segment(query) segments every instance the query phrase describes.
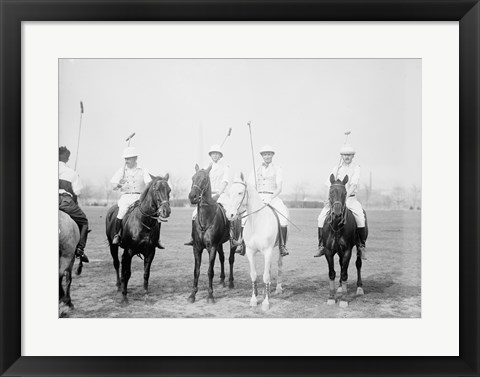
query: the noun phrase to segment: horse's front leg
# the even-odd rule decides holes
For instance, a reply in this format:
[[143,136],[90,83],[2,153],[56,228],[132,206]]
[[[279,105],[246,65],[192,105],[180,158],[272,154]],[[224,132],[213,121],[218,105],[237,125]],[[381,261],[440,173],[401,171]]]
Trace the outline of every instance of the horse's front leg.
[[122,301],[123,305],[128,303],[127,292],[128,282],[130,278],[131,274],[131,262],[132,258],[130,254],[128,249],[125,249],[122,255],[121,272],[121,285],[122,297]]
[[230,245],[229,264],[229,289],[233,289],[234,287],[234,281],[233,268],[235,260],[235,252],[236,246],[234,246],[232,245],[232,241],[230,241]]
[[148,298],[149,279],[151,267],[151,265],[155,256],[155,247],[153,247],[151,251],[144,257],[144,299],[147,300]]
[[255,261],[254,254],[252,250],[247,247],[247,249],[246,253],[249,263],[250,269],[250,273],[252,285],[252,295],[250,301],[250,306],[255,307],[256,307],[258,302],[257,298],[258,292],[256,278],[257,280],[257,275]]
[[215,300],[213,294],[213,283],[214,271],[214,267],[216,256],[216,247],[214,246],[210,246],[209,248],[208,246],[209,260],[208,276],[209,282],[208,295],[207,302],[210,303],[215,303]]
[[265,258],[264,272],[263,276],[263,280],[265,284],[265,292],[264,299],[262,303],[262,310],[266,311],[270,308],[270,304],[269,299],[270,299],[271,279],[271,269],[273,249],[269,249],[265,251],[264,252]]
[[340,280],[341,286],[337,292],[339,295],[339,307],[348,307],[348,302],[346,298],[348,291],[347,285],[348,277],[348,269],[351,257],[352,248],[346,250],[342,253],[340,253],[340,261],[341,269]]
[[113,265],[115,269],[116,273],[116,283],[117,291],[121,291],[121,282],[119,270],[120,266],[120,262],[118,256],[118,245],[110,245],[110,251],[113,261]]
[[198,290],[198,281],[200,272],[201,260],[203,249],[204,248],[200,249],[195,245],[193,247],[193,251],[195,260],[194,273],[194,279],[193,284],[192,291],[189,297],[188,298],[188,302],[193,303],[195,302],[196,294]]
[[279,256],[278,259],[277,279],[276,290],[275,294],[279,294],[283,293],[282,283],[283,273],[283,257]]
[[325,256],[327,260],[329,272],[329,296],[327,302],[328,305],[332,305],[335,304],[335,279],[336,273],[334,269],[334,254],[332,250],[327,249],[325,255]]
[[223,287],[225,287],[225,274],[224,267],[225,257],[223,249],[223,245],[224,244],[220,243],[218,249],[219,258],[221,266],[220,281],[219,285],[220,284]]
[[356,265],[357,271],[357,295],[363,295],[364,293],[363,288],[363,284],[361,276],[362,260],[360,254],[361,253],[357,253]]

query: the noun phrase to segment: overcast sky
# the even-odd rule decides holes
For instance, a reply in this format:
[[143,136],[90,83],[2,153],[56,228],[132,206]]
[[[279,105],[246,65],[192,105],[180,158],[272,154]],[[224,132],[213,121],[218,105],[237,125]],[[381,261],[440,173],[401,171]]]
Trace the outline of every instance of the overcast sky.
[[68,146],[72,153],[69,165],[74,167],[80,124],[80,100],[84,105],[77,169],[83,180],[93,184],[103,184],[123,164],[122,151],[127,145],[125,138],[133,132],[137,133],[131,143],[141,153],[138,162],[153,174],[169,173],[176,177],[183,177],[188,187],[196,163],[205,166],[209,161],[207,152],[211,144],[221,144],[231,126],[233,132],[224,145],[224,160],[234,172],[242,171],[248,174],[252,169],[252,159],[247,121],[251,121],[256,165],[262,161],[258,151],[263,144],[271,144],[277,150],[273,161],[282,167],[284,176],[284,192],[291,192],[299,182],[313,192],[322,189],[330,170],[339,162],[339,150],[345,140],[344,131],[351,131],[350,142],[357,151],[354,161],[362,167],[362,184],[368,184],[371,171],[374,189],[402,186],[421,185],[421,60],[417,59],[101,59],[60,59],[59,64],[59,144]]

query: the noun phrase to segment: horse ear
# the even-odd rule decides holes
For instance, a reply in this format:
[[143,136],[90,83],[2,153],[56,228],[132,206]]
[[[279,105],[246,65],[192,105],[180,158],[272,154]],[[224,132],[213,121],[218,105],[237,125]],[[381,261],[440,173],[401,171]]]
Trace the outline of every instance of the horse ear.
[[335,178],[333,174],[331,174],[330,177],[330,182],[332,185],[335,181]]
[[150,178],[153,180],[157,177],[149,173]]
[[165,177],[164,175],[164,180],[168,181],[169,177],[169,173],[166,173]]
[[343,180],[342,183],[343,185],[347,185],[345,184],[347,183],[349,178],[348,175],[346,175]]
[[210,172],[212,168],[212,164],[210,164],[208,168],[207,167],[206,171],[208,174]]
[[197,173],[200,169],[197,163],[195,166],[195,170]]
[[244,180],[244,176],[243,172],[240,172],[240,177],[242,181],[243,183],[245,179]]

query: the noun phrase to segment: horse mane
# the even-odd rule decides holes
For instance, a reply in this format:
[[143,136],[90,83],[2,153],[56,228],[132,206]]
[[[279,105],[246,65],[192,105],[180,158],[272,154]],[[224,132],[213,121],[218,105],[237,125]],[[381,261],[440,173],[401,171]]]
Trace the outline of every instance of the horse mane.
[[139,197],[139,202],[143,202],[145,199],[147,195],[150,191],[153,184],[155,180],[155,179],[148,183],[146,188],[145,189],[141,194],[140,199]]

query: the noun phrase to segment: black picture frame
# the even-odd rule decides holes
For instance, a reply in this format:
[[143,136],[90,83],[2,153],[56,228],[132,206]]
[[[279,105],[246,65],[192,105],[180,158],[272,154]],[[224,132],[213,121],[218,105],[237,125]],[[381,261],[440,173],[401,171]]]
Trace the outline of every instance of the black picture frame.
[[[0,176],[0,311],[0,372],[2,376],[39,375],[91,376],[112,375],[132,376],[157,375],[211,376],[270,375],[282,376],[345,375],[409,375],[478,376],[480,372],[479,363],[479,262],[478,251],[479,184],[480,26],[480,6],[478,0],[338,0],[334,1],[310,0],[201,0],[177,1],[147,0],[99,1],[72,0],[54,1],[46,0],[26,1],[0,0],[1,27],[0,58],[1,79]],[[460,187],[460,224],[449,224],[459,226],[460,268],[460,357],[243,357],[49,357],[21,357],[21,199],[22,191],[21,168],[21,21],[163,21],[193,20],[226,21],[459,21],[460,29]],[[439,288],[448,282],[448,276],[439,278]],[[446,197],[444,207],[455,205]],[[55,251],[41,249],[42,254]],[[236,339],[228,339],[224,346]],[[449,300],[445,297],[445,305],[449,305]]]

